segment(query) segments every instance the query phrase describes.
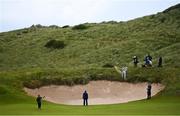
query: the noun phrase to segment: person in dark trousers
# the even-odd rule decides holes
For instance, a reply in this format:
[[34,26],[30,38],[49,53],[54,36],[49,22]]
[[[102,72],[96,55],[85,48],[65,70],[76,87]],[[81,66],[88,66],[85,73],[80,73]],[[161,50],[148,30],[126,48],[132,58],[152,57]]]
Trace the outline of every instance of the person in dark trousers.
[[37,99],[36,99],[38,107],[38,109],[41,109],[42,99],[43,98],[46,96],[42,97],[39,95],[38,95]]
[[158,67],[162,67],[162,57],[159,57],[158,63]]
[[151,99],[151,89],[152,87],[150,82],[149,81],[147,88],[147,99]]
[[138,57],[136,56],[134,56],[133,59],[134,66],[137,67],[138,62],[139,64]]
[[84,106],[88,106],[88,95],[87,91],[84,91],[82,98],[83,96],[83,104]]

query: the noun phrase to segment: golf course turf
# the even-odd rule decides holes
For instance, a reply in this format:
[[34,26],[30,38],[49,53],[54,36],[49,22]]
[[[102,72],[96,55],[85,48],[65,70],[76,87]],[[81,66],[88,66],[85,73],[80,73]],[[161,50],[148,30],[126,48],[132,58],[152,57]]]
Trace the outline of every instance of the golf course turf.
[[89,114],[96,115],[96,114],[103,115],[109,115],[124,114],[128,114],[155,115],[155,114],[162,115],[169,115],[167,114],[175,115],[180,114],[180,109],[179,111],[180,103],[180,97],[178,96],[157,96],[149,100],[144,100],[127,103],[123,104],[105,105],[94,105],[86,107],[82,106],[74,106],[62,105],[54,104],[46,102],[43,102],[42,109],[43,110],[39,110],[37,109],[35,99],[30,98],[29,100],[28,98],[28,102],[22,102],[11,104],[0,104],[0,113],[3,114],[14,114],[18,115],[22,114],[26,115],[33,114],[45,114],[43,115],[50,114],[59,114],[64,115],[62,114],[74,115],[72,114],[81,115],[85,115]]

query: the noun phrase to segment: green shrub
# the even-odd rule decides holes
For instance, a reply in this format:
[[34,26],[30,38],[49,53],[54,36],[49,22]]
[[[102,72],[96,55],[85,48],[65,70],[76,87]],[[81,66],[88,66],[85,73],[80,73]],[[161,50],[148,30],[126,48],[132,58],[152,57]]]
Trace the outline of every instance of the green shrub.
[[43,28],[46,27],[40,24],[36,24],[38,25],[33,25],[29,28]]
[[38,25],[34,25],[36,26],[34,27],[41,28],[45,27],[40,24],[36,24]]
[[28,33],[28,30],[26,29],[21,32],[23,33]]
[[81,25],[77,25],[72,28],[72,29],[76,30],[80,30],[87,29],[89,27],[83,24],[79,24]]
[[71,26],[68,25],[66,25],[61,28],[67,28]]
[[45,46],[46,47],[48,48],[61,49],[65,47],[65,45],[63,41],[51,40],[47,42]]
[[59,26],[55,25],[51,25],[48,27],[53,28],[59,28]]

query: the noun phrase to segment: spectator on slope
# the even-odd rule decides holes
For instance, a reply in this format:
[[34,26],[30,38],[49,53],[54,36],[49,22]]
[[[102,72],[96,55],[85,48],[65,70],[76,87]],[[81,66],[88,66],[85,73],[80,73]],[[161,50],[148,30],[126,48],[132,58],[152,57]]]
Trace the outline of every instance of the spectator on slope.
[[125,77],[127,77],[127,73],[128,67],[122,67],[121,69],[121,73],[123,80],[124,80],[128,79]]
[[152,60],[152,55],[151,57],[149,53],[147,56],[148,57],[151,62]]
[[162,57],[159,57],[158,62],[158,67],[162,67]]
[[134,66],[137,67],[138,62],[139,64],[138,57],[136,56],[134,56],[133,59]]
[[144,61],[145,59],[145,67],[146,67],[150,66],[151,68],[152,64],[152,58],[149,54],[145,57]]
[[120,76],[124,79],[122,80],[126,80],[128,67],[124,67],[120,68],[118,66],[114,66],[115,70],[120,74],[122,75]]

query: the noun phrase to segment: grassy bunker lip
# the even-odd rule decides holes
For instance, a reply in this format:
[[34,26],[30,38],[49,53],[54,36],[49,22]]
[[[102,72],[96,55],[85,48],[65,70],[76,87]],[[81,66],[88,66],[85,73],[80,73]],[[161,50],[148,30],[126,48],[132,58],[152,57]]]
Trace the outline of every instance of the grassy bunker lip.
[[[89,94],[89,104],[91,105],[104,104],[110,104],[123,103],[144,99],[146,98],[146,91],[147,83],[136,83],[136,84],[124,82],[100,81],[90,81],[88,84],[84,85],[67,86],[63,85],[55,85],[45,86],[38,89],[34,89],[24,88],[28,95],[37,97],[36,96],[39,94],[43,96],[46,96],[46,100],[54,103],[70,105],[82,105],[82,94],[84,90],[87,90]],[[153,83],[152,86],[152,96],[156,95],[156,94],[164,89],[164,85],[163,85],[159,83]]]

